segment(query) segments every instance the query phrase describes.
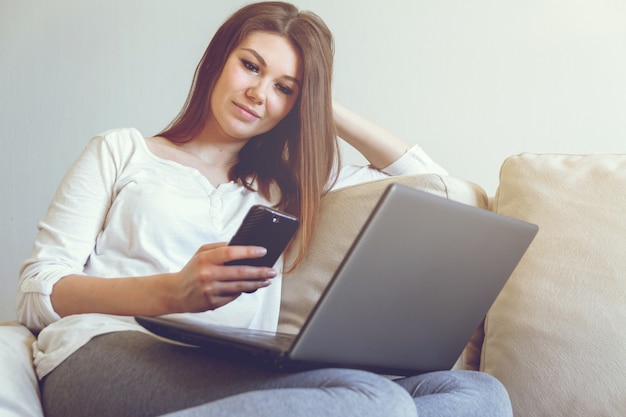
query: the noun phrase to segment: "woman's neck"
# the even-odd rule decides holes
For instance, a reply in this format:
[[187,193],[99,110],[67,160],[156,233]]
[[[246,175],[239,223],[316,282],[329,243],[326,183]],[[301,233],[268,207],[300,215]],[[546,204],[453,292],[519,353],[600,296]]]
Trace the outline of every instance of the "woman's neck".
[[196,169],[212,183],[216,187],[220,184],[225,183],[230,181],[229,174],[230,170],[238,162],[238,154],[239,148],[231,146],[220,146],[220,144],[196,138],[184,143],[178,143],[172,142],[163,137],[152,137],[146,141],[151,152],[160,158],[170,160],[182,165]]

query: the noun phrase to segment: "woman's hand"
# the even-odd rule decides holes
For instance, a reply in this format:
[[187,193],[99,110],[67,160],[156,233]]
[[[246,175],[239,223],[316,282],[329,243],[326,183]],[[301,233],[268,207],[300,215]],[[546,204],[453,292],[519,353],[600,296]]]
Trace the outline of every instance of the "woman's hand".
[[172,302],[176,310],[183,312],[199,312],[218,308],[236,299],[243,293],[250,293],[271,284],[271,278],[276,277],[276,272],[273,268],[248,266],[225,266],[224,263],[234,260],[263,257],[267,251],[263,248],[254,246],[228,246],[225,242],[203,245],[176,276],[178,283]]

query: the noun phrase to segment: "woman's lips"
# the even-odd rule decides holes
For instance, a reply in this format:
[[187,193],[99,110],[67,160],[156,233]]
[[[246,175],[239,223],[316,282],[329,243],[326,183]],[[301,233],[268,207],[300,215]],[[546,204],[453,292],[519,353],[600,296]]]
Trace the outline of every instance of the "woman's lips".
[[239,110],[239,114],[241,114],[245,119],[249,120],[253,120],[260,119],[260,115],[250,107],[240,104],[236,102],[232,102],[237,108]]

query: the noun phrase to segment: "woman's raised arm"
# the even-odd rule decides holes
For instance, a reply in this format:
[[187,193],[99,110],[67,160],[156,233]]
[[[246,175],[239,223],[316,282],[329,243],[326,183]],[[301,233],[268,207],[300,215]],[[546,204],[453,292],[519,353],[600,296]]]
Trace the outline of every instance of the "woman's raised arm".
[[356,149],[370,162],[372,166],[378,169],[385,168],[403,155],[411,146],[404,141],[385,129],[360,116],[334,101],[333,108],[336,129],[339,136]]
[[401,175],[425,173],[435,173],[441,175],[448,175],[447,170],[435,162],[417,145],[411,145],[387,130],[349,110],[333,100],[333,110],[335,125],[338,136],[355,148],[369,161],[372,167],[378,170],[384,170],[400,159],[404,160],[400,167],[396,166],[389,174],[396,175]]

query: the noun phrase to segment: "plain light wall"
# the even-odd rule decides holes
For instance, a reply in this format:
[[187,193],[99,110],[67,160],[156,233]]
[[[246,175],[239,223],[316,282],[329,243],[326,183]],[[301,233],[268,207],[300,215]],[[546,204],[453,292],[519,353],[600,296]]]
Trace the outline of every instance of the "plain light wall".
[[[497,188],[499,166],[507,156],[525,151],[565,153],[625,152],[626,124],[626,2],[619,0],[527,0],[519,2],[496,0],[386,0],[296,0],[297,6],[315,11],[326,20],[336,36],[335,99],[413,143],[418,143],[454,176],[474,181],[493,194]],[[90,0],[4,0],[0,5],[0,131],[2,136],[0,158],[1,203],[0,208],[0,320],[14,319],[18,268],[30,251],[38,220],[42,217],[59,181],[91,136],[109,128],[132,126],[150,136],[166,125],[178,112],[187,94],[193,71],[214,31],[227,16],[245,2],[209,0]],[[345,162],[364,163],[361,157],[346,146]]]

